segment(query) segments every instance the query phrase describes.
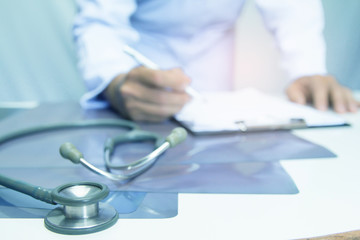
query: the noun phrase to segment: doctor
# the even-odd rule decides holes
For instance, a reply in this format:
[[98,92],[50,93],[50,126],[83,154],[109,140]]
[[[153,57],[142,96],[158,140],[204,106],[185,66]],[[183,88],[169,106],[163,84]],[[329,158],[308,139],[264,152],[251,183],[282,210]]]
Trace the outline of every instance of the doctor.
[[[243,0],[82,0],[78,0],[79,11],[74,27],[74,34],[78,49],[79,64],[89,90],[82,98],[82,106],[96,108],[111,106],[122,115],[133,120],[159,122],[178,112],[191,98],[184,90],[189,84],[199,91],[232,90],[233,69],[234,65],[234,26],[244,4]],[[274,35],[282,55],[282,63],[288,73],[290,80],[286,92],[290,100],[303,104],[310,102],[318,109],[325,110],[330,106],[340,113],[357,111],[358,104],[354,99],[350,90],[342,86],[332,77],[328,75],[325,63],[325,45],[322,33],[324,23],[321,0],[256,0],[257,6],[269,31]],[[142,66],[123,51],[124,45],[130,45],[157,64],[163,70],[154,70]]]

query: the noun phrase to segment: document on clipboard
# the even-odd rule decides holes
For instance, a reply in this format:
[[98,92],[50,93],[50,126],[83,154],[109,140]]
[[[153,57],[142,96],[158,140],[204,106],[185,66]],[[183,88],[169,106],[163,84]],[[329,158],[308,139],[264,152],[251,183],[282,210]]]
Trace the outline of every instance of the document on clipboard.
[[329,111],[325,112],[319,111],[310,106],[306,106],[293,103],[284,98],[272,96],[251,88],[247,88],[242,90],[229,92],[221,92],[203,93],[205,100],[201,99],[194,99],[183,108],[182,111],[175,115],[174,119],[195,135],[215,134],[231,132],[245,132],[260,131],[294,129],[317,127],[344,126],[349,125],[341,116]]

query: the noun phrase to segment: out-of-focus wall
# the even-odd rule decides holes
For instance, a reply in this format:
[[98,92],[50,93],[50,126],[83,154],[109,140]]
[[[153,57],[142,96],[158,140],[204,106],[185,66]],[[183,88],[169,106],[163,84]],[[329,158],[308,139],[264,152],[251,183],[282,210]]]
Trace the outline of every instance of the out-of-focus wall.
[[[249,0],[244,8],[242,14],[237,23],[237,35],[236,66],[235,70],[236,88],[251,87],[255,87],[272,94],[278,94],[283,92],[288,80],[285,71],[280,68],[280,56],[273,39],[264,26],[263,21],[257,10],[253,0]],[[348,0],[344,1],[334,0],[323,0],[326,24],[324,34],[328,49],[327,58],[327,65],[329,73],[335,76],[343,84],[354,89],[360,89],[360,0]]]
[[77,100],[85,90],[83,83],[77,69],[76,53],[71,32],[73,19],[76,11],[76,7],[74,1],[64,0],[0,0],[0,101],[60,101]]
[[337,77],[338,80],[345,85],[354,89],[360,90],[360,0],[345,0],[341,1],[337,0],[323,0],[326,20],[326,27],[324,32],[328,50],[327,65],[330,73]]

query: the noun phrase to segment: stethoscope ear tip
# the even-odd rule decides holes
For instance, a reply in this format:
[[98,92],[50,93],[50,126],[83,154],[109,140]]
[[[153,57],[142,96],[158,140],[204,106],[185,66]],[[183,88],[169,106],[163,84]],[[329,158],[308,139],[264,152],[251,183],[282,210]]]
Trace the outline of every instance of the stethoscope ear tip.
[[71,143],[70,142],[66,142],[61,145],[59,150],[62,157],[71,161],[76,164],[80,163],[81,159],[83,158],[83,154]]
[[187,132],[184,128],[180,127],[178,127],[173,129],[169,136],[166,137],[166,141],[170,144],[170,147],[174,147],[179,144],[185,140],[187,136]]

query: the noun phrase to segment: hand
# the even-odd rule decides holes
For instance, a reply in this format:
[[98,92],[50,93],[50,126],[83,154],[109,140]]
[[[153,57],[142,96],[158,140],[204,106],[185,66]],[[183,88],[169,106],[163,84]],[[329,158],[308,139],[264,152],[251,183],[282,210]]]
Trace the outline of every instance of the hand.
[[127,117],[133,120],[137,121],[160,122],[170,117],[181,110],[182,108],[190,99],[189,95],[185,91],[186,86],[190,83],[190,79],[180,69],[162,70],[154,70],[143,67],[138,67],[125,74],[118,75],[109,85],[105,91],[105,96],[108,100],[113,108]]
[[339,84],[333,77],[329,76],[322,76],[316,75],[314,76],[309,76],[300,78],[291,83],[287,89],[287,94],[290,100],[297,103],[301,104],[312,103],[317,109],[325,111],[331,105],[335,111],[339,113],[352,112],[357,112],[357,109],[360,105],[360,103],[355,100],[350,89],[347,88]]

